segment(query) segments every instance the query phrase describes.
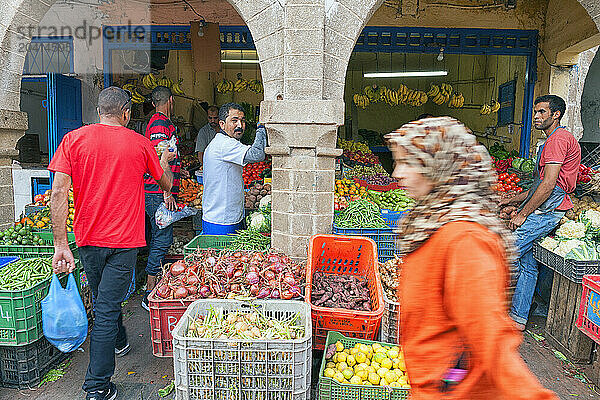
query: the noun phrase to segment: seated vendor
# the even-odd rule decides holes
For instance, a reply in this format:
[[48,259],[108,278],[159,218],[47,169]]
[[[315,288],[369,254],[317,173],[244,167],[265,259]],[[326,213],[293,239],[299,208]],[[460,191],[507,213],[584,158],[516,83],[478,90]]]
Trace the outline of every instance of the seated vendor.
[[204,151],[203,160],[203,176],[204,190],[202,200],[203,215],[202,220],[203,235],[223,235],[234,233],[238,230],[243,229],[244,205],[244,185],[242,176],[243,168],[246,164],[263,161],[265,157],[265,150],[267,139],[266,132],[263,126],[257,129],[254,142],[251,146],[242,144],[240,140],[245,130],[246,122],[243,108],[235,103],[227,103],[220,108],[218,116],[220,130]]

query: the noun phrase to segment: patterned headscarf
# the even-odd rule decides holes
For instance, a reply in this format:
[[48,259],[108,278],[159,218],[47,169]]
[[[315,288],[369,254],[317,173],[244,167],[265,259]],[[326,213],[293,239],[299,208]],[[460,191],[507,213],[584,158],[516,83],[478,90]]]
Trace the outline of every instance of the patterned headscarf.
[[455,221],[470,221],[479,223],[500,236],[504,243],[509,270],[513,272],[515,259],[517,255],[512,234],[508,231],[495,214],[498,208],[497,197],[492,188],[496,181],[495,173],[492,168],[491,159],[486,149],[477,143],[474,135],[460,121],[447,117],[425,119],[409,123],[385,136],[392,151],[396,145],[406,150],[406,159],[401,160],[411,166],[416,168],[433,183],[433,190],[423,198],[417,200],[416,206],[403,220],[399,230],[398,248],[402,256],[414,251],[422,245],[444,224]]

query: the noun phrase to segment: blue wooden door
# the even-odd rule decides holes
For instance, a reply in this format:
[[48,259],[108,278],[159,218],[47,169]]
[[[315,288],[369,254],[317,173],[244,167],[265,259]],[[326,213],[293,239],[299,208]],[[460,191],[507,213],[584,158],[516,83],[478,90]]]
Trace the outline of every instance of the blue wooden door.
[[47,105],[48,121],[48,133],[49,155],[51,159],[65,134],[82,126],[82,113],[81,80],[55,73],[49,73],[47,81],[47,87],[48,101]]

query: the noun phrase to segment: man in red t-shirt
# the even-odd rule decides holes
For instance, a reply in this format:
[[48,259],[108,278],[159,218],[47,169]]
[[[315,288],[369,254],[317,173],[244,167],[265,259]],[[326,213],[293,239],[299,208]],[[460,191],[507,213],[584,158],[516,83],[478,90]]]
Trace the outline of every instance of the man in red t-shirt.
[[500,204],[521,203],[516,216],[509,222],[509,227],[514,230],[519,257],[517,264],[518,278],[513,298],[510,315],[520,330],[525,329],[538,278],[538,263],[533,257],[532,248],[535,241],[551,232],[559,223],[567,211],[573,207],[569,194],[574,192],[581,158],[581,150],[579,144],[572,134],[559,124],[567,108],[563,99],[554,95],[546,95],[535,100],[534,124],[536,128],[544,131],[547,139],[538,151],[533,185],[530,189],[510,199],[505,200]]
[[89,400],[116,399],[116,386],[110,380],[114,373],[115,356],[125,355],[130,349],[122,322],[121,303],[124,299],[132,279],[139,247],[145,246],[144,190],[143,179],[145,173],[149,173],[163,190],[168,191],[172,187],[173,177],[168,164],[174,157],[174,152],[165,151],[160,160],[148,139],[125,127],[130,119],[131,97],[122,88],[110,87],[100,93],[98,103],[100,123],[82,127],[65,135],[48,168],[55,173],[52,189],[51,206],[55,252],[53,258],[54,273],[73,271],[75,263],[67,242],[66,222],[68,211],[68,193],[72,184],[75,206],[74,230],[80,257],[95,299],[95,322],[90,337],[90,361],[83,386]]

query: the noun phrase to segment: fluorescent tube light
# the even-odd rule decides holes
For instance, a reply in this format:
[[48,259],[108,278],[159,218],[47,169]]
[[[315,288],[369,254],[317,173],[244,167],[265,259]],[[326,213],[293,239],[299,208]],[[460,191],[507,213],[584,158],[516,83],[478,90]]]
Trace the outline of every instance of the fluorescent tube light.
[[220,61],[223,63],[236,63],[255,64],[259,64],[259,60],[251,59],[240,59],[236,60],[232,59],[225,59]]
[[405,77],[422,77],[443,76],[447,76],[449,71],[414,71],[412,72],[392,72],[370,73],[365,73],[364,76],[366,78],[384,78]]

